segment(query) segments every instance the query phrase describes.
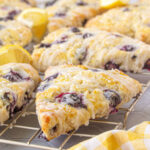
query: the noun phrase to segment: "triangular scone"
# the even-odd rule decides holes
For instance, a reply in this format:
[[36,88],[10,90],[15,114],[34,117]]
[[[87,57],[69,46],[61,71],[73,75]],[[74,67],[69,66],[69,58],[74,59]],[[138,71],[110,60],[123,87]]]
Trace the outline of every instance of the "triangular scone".
[[35,3],[34,0],[0,0],[0,46],[5,45],[14,44],[18,44],[21,46],[28,46],[32,40],[32,33],[30,29],[26,26],[22,24],[15,20],[20,13],[24,10],[32,7],[30,6]]
[[101,30],[105,30],[111,32],[118,32],[122,34],[124,34],[133,38],[135,38],[150,44],[150,20],[150,2],[148,2],[149,0],[142,2],[142,0],[141,1],[143,4],[120,7],[112,9],[101,15],[97,16],[89,21],[86,25],[87,28],[93,28]]
[[23,10],[31,8],[31,4],[32,6],[34,5],[35,7],[36,3],[35,0],[0,0],[0,21],[2,21],[15,20],[18,14],[20,14]]
[[13,21],[11,20],[9,21],[0,21],[0,47],[4,45],[8,45],[15,44],[25,47],[23,46],[28,46],[32,40],[32,33],[30,29],[26,26],[17,21]]
[[116,33],[112,33],[95,29],[82,28],[78,28],[72,27],[74,28],[66,28],[60,29],[50,34],[39,44],[35,46],[34,51],[32,55],[33,61],[34,66],[41,71],[45,71],[49,66],[53,66],[57,65],[68,64],[78,65],[80,64],[85,65],[96,68],[102,68],[107,70],[116,68],[125,71],[137,72],[141,72],[143,68],[150,69],[150,46],[142,42],[120,34]]
[[[34,7],[37,5],[37,0],[15,0],[16,2],[21,2],[26,4],[27,5]],[[13,2],[14,0],[12,0]],[[10,1],[10,0],[9,0],[9,1]]]
[[0,123],[2,123],[11,117],[12,117],[15,112],[19,110],[26,104],[31,100],[33,92],[37,86],[40,81],[40,78],[37,71],[30,65],[28,64],[15,63],[12,63],[1,66],[0,67]]
[[129,101],[134,97],[136,97],[141,91],[141,84],[137,81],[131,78],[120,71],[116,70],[107,71],[98,69],[91,69],[84,66],[79,66],[65,65],[63,66],[50,67],[46,72],[45,79],[38,88],[38,92],[36,96],[36,110],[39,122],[42,130],[46,136],[47,139],[50,140],[60,135],[68,132],[72,130],[77,129],[82,125],[88,125],[89,119],[93,119],[97,117],[102,117],[107,116],[111,113],[116,111],[120,106]]
[[100,7],[100,2],[97,0],[51,0],[53,1],[48,1],[45,5],[49,20],[48,27],[48,31],[51,32],[52,32],[63,27],[73,27],[71,26],[81,27],[85,25],[87,21],[88,20],[97,15],[102,11]]

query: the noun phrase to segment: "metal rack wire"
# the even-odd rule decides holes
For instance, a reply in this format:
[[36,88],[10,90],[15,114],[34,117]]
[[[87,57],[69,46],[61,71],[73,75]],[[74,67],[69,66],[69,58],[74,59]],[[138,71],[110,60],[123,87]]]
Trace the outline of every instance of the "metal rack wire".
[[[10,123],[1,125],[1,127],[5,127],[4,128],[0,133],[0,143],[26,147],[31,148],[33,148],[45,150],[65,150],[65,148],[64,148],[66,144],[73,136],[90,138],[95,136],[97,135],[93,135],[85,133],[77,133],[77,131],[72,131],[66,135],[66,138],[64,138],[63,142],[60,144],[58,148],[50,147],[37,144],[32,144],[32,141],[40,134],[41,130],[39,127],[32,127],[24,125],[21,125],[17,124],[18,119],[19,119],[26,115],[28,116],[32,115],[36,115],[36,113],[32,111],[29,111],[29,108],[34,105],[34,100],[29,103],[29,104],[25,106],[23,110],[16,115],[16,116]],[[122,122],[115,122],[106,120],[90,120],[90,123],[95,123],[107,125],[114,126],[113,129],[125,129],[126,127],[127,120],[129,115],[134,109],[134,107],[141,97],[145,91],[149,87],[150,83],[146,83],[148,84],[142,84],[143,86],[143,90],[141,94],[139,96],[132,100],[132,102],[129,106],[124,108],[120,108],[120,111],[123,111],[124,115],[124,118]],[[34,134],[30,136],[31,137],[27,139],[27,142],[23,142],[12,140],[10,140],[2,138],[3,135],[8,132],[11,128],[21,129],[22,130],[24,129],[34,131]],[[76,142],[75,144],[77,144]]]

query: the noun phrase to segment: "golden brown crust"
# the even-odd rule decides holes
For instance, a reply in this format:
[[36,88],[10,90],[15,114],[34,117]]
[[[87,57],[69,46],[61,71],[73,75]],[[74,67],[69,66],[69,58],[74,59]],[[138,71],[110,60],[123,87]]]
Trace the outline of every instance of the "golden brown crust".
[[135,39],[133,39],[117,33],[110,33],[105,31],[101,31],[96,29],[80,28],[63,28],[49,34],[41,43],[35,46],[34,51],[32,55],[33,60],[33,64],[37,69],[41,71],[45,71],[49,66],[53,66],[65,64],[70,64],[77,65],[81,64],[89,66],[96,68],[110,69],[115,67],[121,70],[128,71],[137,72],[141,72],[144,67],[146,63],[150,58],[150,46],[146,44]]
[[33,95],[33,92],[39,83],[40,82],[40,78],[37,71],[31,66],[28,64],[15,63],[11,63],[9,64],[8,64],[0,66],[0,123],[2,123],[8,119],[13,116],[15,109],[18,110],[20,109],[26,104],[30,101]]
[[60,1],[56,1],[54,4],[47,7],[48,17],[49,15],[49,21],[48,28],[49,32],[52,32],[63,27],[69,27],[74,26],[79,27],[84,26],[87,20],[95,16],[100,13],[100,6],[98,1],[96,0],[81,0],[83,1],[77,0],[58,0]]
[[24,25],[20,23],[17,21],[6,21],[8,22],[1,21],[0,24],[0,46],[5,45],[18,44],[16,45],[24,46],[22,47],[29,45],[32,40],[32,33],[30,29]]
[[150,17],[149,13],[150,9],[149,4],[142,4],[140,5],[134,5],[118,8],[116,8],[112,9],[105,13],[101,15],[97,16],[89,21],[86,25],[87,28],[91,27],[92,28],[96,28],[101,30],[105,30],[111,32],[118,32],[122,34],[124,34],[131,37],[136,38],[149,44],[150,42],[150,35],[149,37],[150,31],[150,27],[149,23]]
[[88,68],[83,66],[64,65],[66,66],[61,66],[51,67],[47,70],[45,75],[45,79],[38,88],[38,92],[36,96],[36,109],[38,117],[42,130],[46,136],[48,140],[52,139],[71,130],[78,129],[82,125],[87,125],[90,118],[101,117],[107,116],[113,111],[129,101],[139,93],[141,92],[141,86],[139,82],[129,77],[123,73],[117,70],[106,71]]

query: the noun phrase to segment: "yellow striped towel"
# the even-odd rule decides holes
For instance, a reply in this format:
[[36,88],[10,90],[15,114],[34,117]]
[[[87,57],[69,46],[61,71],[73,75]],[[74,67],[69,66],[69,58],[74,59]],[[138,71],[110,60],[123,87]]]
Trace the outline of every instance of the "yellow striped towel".
[[108,131],[93,138],[86,141],[80,143],[69,149],[70,150],[150,150],[150,122],[144,122],[132,128],[127,131],[121,130],[114,130]]

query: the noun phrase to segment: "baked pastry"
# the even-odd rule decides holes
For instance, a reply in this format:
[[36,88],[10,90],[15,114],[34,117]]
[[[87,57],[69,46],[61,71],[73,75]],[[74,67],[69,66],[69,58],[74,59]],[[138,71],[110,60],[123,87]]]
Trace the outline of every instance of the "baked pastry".
[[101,30],[105,30],[111,32],[118,32],[122,34],[124,34],[133,38],[135,38],[150,44],[150,20],[149,22],[150,18],[149,11],[150,13],[150,8],[149,4],[133,5],[124,7],[116,8],[112,9],[101,15],[97,16],[89,21],[86,25],[87,28],[96,28]]
[[0,4],[9,4],[14,6],[17,5],[21,5],[21,3],[25,3],[22,5],[26,6],[24,5],[28,6],[26,5],[35,6],[36,6],[36,0],[0,0]]
[[37,0],[37,6],[42,7],[40,8],[45,8],[50,7],[59,2],[61,0]]
[[84,26],[87,20],[95,16],[100,13],[100,6],[99,1],[95,0],[58,0],[53,0],[46,3],[47,11],[49,17],[49,21],[48,28],[49,32],[51,32],[55,30],[63,27],[80,26]]
[[[36,5],[36,0],[16,0],[19,1],[31,6],[36,6],[37,4]],[[15,0],[13,0],[13,1],[14,1]]]
[[26,104],[31,100],[33,92],[37,86],[40,80],[40,78],[37,71],[31,66],[29,64],[11,63],[1,66],[0,67],[0,123],[2,123],[11,117],[12,117],[15,112],[19,110]]
[[38,91],[36,97],[36,110],[39,122],[42,130],[48,140],[50,140],[62,134],[64,134],[72,130],[77,129],[82,125],[88,125],[90,118],[94,119],[97,117],[102,117],[107,116],[111,113],[116,111],[119,107],[131,100],[132,98],[137,96],[141,91],[141,86],[139,82],[131,78],[118,70],[104,71],[104,70],[88,68],[84,66],[79,66],[65,65],[63,66],[59,66],[51,67],[47,70],[45,75],[45,79],[38,88]]
[[[31,7],[30,2],[29,4],[29,0],[0,0],[0,21],[4,21],[16,19],[14,18],[22,11]],[[34,3],[34,0],[31,0],[32,4]]]
[[131,39],[130,37],[127,37],[118,33],[111,33],[94,29],[78,28],[72,27],[74,28],[63,28],[49,34],[40,44],[35,46],[32,56],[33,60],[33,64],[39,71],[44,71],[50,66],[60,65],[65,64],[70,64],[77,65],[82,64],[96,68],[111,69],[115,69],[115,68],[126,71],[136,72],[140,72],[144,68],[150,69],[150,46],[142,42],[135,39]]
[[132,4],[141,4],[139,5],[145,4],[143,5],[147,4],[150,4],[150,1],[148,0],[132,0],[131,3]]
[[32,40],[32,34],[31,29],[30,29],[24,25],[16,21],[9,21],[3,22],[5,21],[0,21],[0,46],[4,45],[15,44],[22,46],[25,46],[29,44]]

